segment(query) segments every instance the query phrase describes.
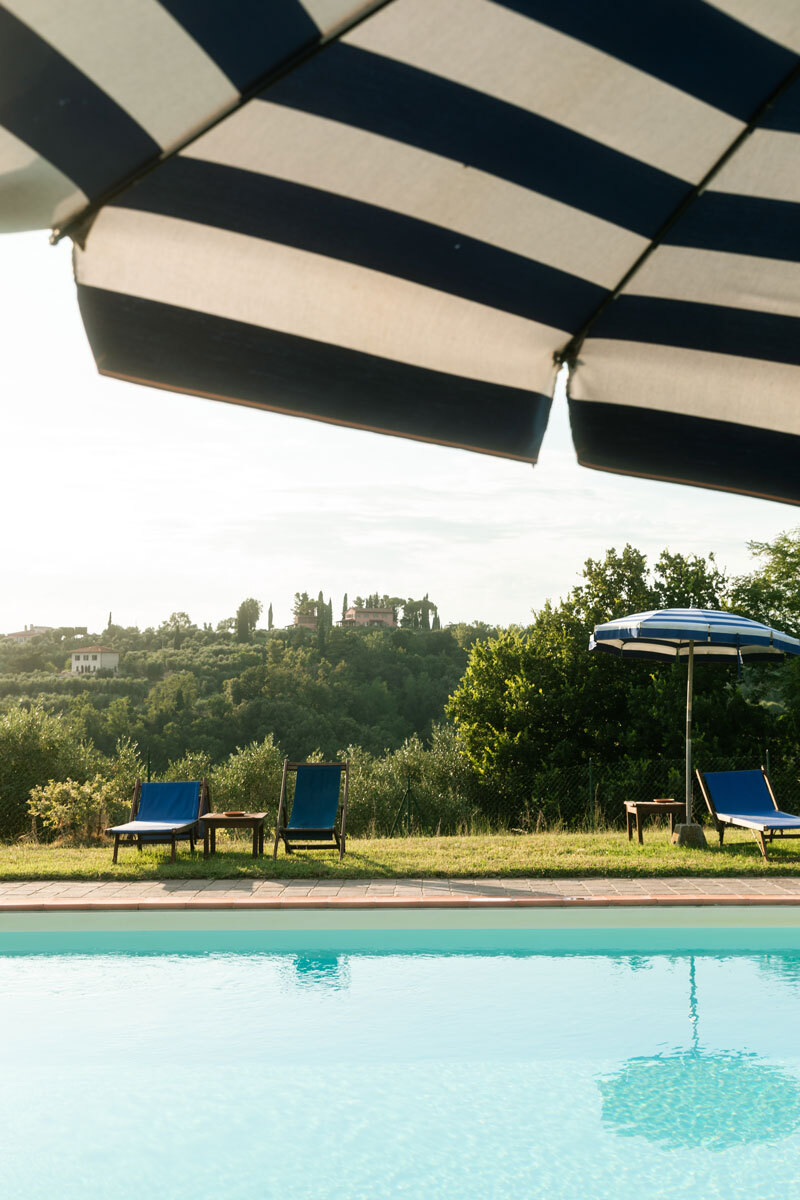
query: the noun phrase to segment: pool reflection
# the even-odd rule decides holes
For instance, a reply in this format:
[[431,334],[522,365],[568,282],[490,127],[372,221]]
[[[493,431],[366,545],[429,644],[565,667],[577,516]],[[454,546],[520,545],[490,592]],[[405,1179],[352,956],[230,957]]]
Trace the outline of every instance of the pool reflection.
[[800,1126],[800,1085],[795,1077],[746,1050],[714,1051],[701,1047],[695,960],[689,957],[689,1014],[692,1030],[690,1047],[656,1055],[630,1058],[617,1073],[597,1080],[602,1099],[602,1120],[620,1137],[643,1137],[650,1142],[720,1151],[737,1145],[776,1141],[792,1135]]
[[760,1061],[757,1056],[745,1053],[710,1053],[695,1048],[684,1052],[630,1060],[616,1075],[599,1080],[603,1119],[619,1136],[641,1136],[652,1142],[720,1151],[736,1145],[780,1140],[794,1133],[800,1125],[800,1089],[796,1079],[780,1069]]
[[294,986],[312,990],[342,990],[350,987],[350,970],[349,955],[293,955],[286,958],[285,969],[288,978]]

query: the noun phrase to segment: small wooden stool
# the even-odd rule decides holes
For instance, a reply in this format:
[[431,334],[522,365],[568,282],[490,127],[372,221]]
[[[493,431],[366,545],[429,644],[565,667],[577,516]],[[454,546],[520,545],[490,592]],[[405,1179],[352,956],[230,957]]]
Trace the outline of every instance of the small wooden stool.
[[206,813],[200,818],[204,823],[204,859],[216,853],[216,829],[221,828],[227,828],[231,829],[242,828],[252,829],[253,843],[253,857],[263,855],[264,843],[264,823],[267,813],[241,813],[236,815],[221,813]]
[[675,826],[675,818],[685,815],[686,804],[682,801],[669,801],[665,802],[655,801],[626,801],[625,805],[628,840],[632,840],[632,830],[634,816],[636,823],[637,839],[639,844],[643,845],[642,823],[642,816],[653,815],[670,815],[670,832],[674,834]]

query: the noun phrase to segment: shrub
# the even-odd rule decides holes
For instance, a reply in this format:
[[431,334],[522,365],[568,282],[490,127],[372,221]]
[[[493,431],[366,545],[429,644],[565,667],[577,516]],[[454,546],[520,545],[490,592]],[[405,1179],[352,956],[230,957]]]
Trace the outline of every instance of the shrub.
[[358,746],[350,746],[343,754],[350,764],[346,831],[354,836],[363,836],[386,828],[390,806],[382,789],[378,789],[376,775],[376,759],[369,752]]
[[47,780],[60,781],[71,779],[83,782],[97,771],[100,761],[98,753],[78,739],[65,719],[47,714],[40,705],[16,707],[0,715],[0,839],[16,838],[28,830],[29,824],[28,796],[32,788]]
[[210,776],[212,768],[212,762],[210,754],[202,751],[187,751],[182,757],[169,763],[163,775],[163,780],[180,781],[199,781]]
[[120,799],[116,785],[99,774],[84,782],[68,779],[61,781],[50,780],[47,784],[32,788],[27,806],[35,827],[38,820],[47,834],[73,843],[84,844],[101,837],[106,826],[124,821],[128,810],[127,802]]
[[389,835],[394,827],[432,833],[456,833],[471,829],[480,813],[477,777],[464,754],[456,731],[449,725],[434,726],[430,748],[426,749],[416,735],[406,740],[398,750],[378,758],[355,746],[349,747],[345,755],[350,761],[350,779],[347,828],[354,835]]
[[210,787],[212,808],[218,811],[228,809],[236,810],[277,812],[282,773],[283,753],[270,734],[263,740],[238,749],[225,762],[211,770]]
[[145,777],[145,768],[138,745],[128,737],[117,738],[114,754],[104,765],[103,774],[113,787],[116,799],[130,806],[136,781]]
[[433,727],[430,748],[423,760],[422,780],[425,800],[432,832],[453,833],[469,831],[480,820],[485,791],[474,769],[468,760],[458,732],[452,725],[443,723]]

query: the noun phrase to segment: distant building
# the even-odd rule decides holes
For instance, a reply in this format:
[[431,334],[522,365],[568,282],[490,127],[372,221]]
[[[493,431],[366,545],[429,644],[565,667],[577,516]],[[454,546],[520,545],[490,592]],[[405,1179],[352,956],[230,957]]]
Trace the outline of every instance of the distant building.
[[317,616],[313,613],[304,613],[298,614],[296,613],[293,620],[294,626],[311,629],[313,630],[317,628]]
[[94,673],[100,670],[117,670],[120,658],[119,652],[99,645],[82,647],[71,652],[71,673],[80,674]]
[[53,627],[42,626],[38,625],[26,625],[23,631],[16,632],[5,635],[18,642],[25,642],[35,637],[52,631]]
[[361,608],[351,607],[345,611],[341,624],[345,627],[396,627],[397,623],[395,617],[393,608],[373,608],[367,607]]

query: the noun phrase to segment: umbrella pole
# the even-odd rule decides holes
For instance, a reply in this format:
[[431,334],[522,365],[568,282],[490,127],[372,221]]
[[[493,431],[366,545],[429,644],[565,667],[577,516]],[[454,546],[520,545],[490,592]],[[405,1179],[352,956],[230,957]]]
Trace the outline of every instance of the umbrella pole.
[[692,711],[693,689],[694,643],[690,641],[689,646],[687,686],[686,725],[686,760],[685,791],[686,813],[686,825],[692,825]]

